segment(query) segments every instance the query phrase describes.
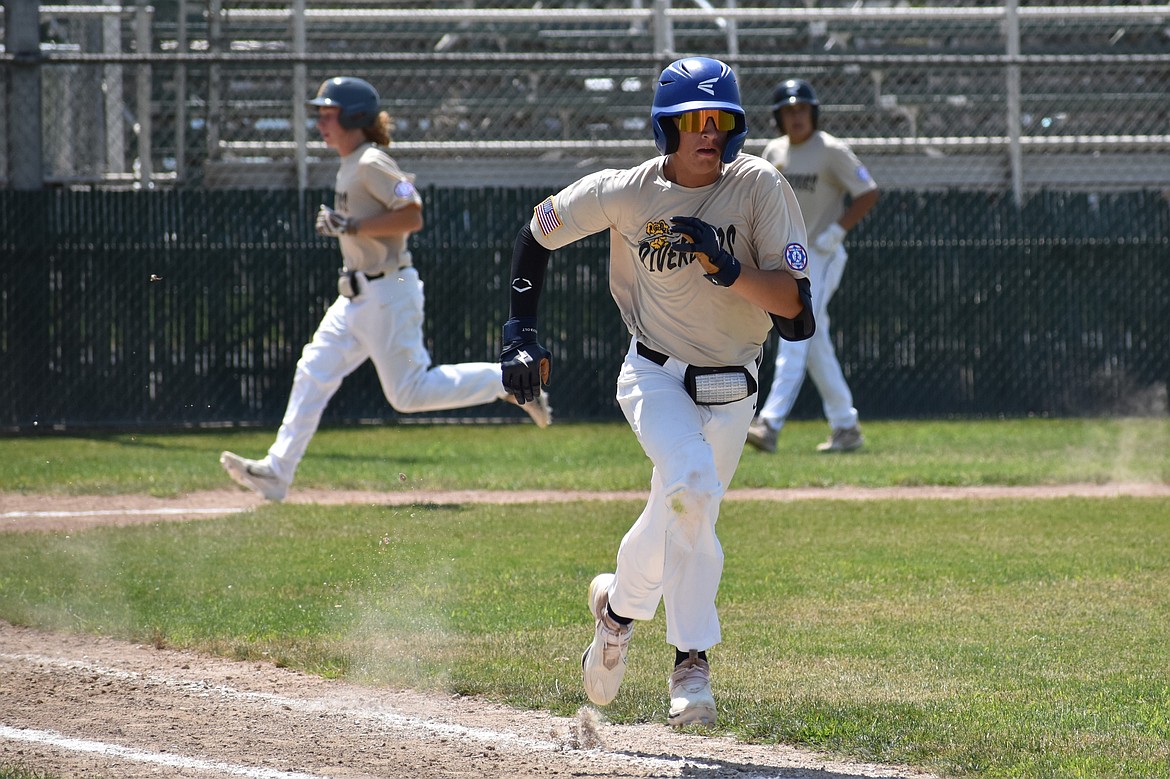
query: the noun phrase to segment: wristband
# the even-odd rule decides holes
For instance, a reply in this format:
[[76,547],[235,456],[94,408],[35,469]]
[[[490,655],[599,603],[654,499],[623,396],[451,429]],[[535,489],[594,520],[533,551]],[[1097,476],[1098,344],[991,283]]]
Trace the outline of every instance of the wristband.
[[718,268],[717,272],[705,274],[705,278],[717,286],[730,287],[739,277],[741,270],[741,266],[738,260],[728,252],[724,251],[718,257],[719,262],[712,262]]
[[506,347],[511,344],[528,343],[537,341],[538,332],[537,327],[538,321],[536,317],[515,317],[507,320],[503,326],[502,331],[503,342]]

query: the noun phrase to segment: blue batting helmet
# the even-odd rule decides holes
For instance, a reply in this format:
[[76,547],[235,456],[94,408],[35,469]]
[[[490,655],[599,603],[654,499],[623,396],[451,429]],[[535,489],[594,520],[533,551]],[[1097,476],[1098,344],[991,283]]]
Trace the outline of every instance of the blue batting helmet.
[[351,77],[335,77],[327,80],[321,84],[315,98],[306,102],[309,106],[336,106],[340,108],[338,120],[341,126],[348,129],[364,128],[374,124],[380,111],[378,93],[371,84],[359,78]]
[[718,109],[734,114],[736,118],[735,127],[730,131],[722,155],[723,162],[728,163],[735,159],[743,147],[748,130],[745,115],[735,74],[728,65],[718,60],[702,57],[691,57],[677,60],[663,70],[659,78],[651,112],[656,146],[663,155],[677,152],[679,140],[678,129],[670,118],[701,109]]
[[780,132],[784,132],[782,117],[779,110],[786,105],[806,104],[811,106],[811,117],[813,128],[817,129],[819,122],[819,100],[813,87],[808,81],[801,79],[788,79],[778,84],[774,89],[772,107],[773,115]]

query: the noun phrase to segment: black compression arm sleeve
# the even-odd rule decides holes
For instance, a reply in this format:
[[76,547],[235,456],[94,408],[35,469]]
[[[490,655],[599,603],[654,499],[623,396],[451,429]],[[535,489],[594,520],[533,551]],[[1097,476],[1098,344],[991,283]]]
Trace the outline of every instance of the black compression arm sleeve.
[[551,251],[538,243],[532,234],[529,225],[525,224],[516,237],[511,264],[510,293],[510,318],[536,317],[546,271]]

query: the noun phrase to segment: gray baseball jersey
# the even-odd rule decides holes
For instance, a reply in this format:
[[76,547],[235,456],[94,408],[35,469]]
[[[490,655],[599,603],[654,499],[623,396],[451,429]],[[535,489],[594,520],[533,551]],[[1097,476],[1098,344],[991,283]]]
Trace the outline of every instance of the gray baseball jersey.
[[[335,196],[334,207],[341,215],[361,220],[414,203],[422,205],[421,198],[413,184],[414,176],[403,172],[385,147],[368,142],[342,158],[335,182]],[[411,263],[411,256],[407,246],[408,236],[377,238],[364,236],[360,234],[339,236],[340,249],[346,268],[372,274],[395,271]]]
[[794,191],[772,165],[755,156],[740,154],[713,184],[696,188],[682,187],[667,180],[662,169],[667,158],[657,157],[629,170],[603,170],[579,180],[537,206],[529,228],[542,246],[554,250],[584,237],[608,229],[610,233],[610,290],[628,329],[641,343],[695,366],[744,365],[756,359],[773,325],[767,312],[707,280],[700,269],[689,267],[696,260],[669,250],[671,216],[695,216],[715,226],[722,246],[742,263],[768,270],[785,269],[796,278],[805,278],[805,227]]
[[[263,462],[285,483],[290,483],[329,402],[345,378],[368,359],[373,362],[385,397],[397,412],[410,413],[476,406],[504,398],[500,365],[491,361],[433,366],[423,335],[424,289],[416,268],[403,266],[410,262],[406,236],[375,238],[360,235],[339,235],[340,248],[346,268],[370,274],[386,273],[383,277],[363,283],[356,297],[338,296],[326,313],[299,360],[285,414],[275,440]],[[364,219],[422,201],[409,175],[402,172],[384,147],[366,143],[342,159],[335,183],[335,209],[345,216]]]
[[846,193],[854,197],[877,188],[876,184],[865,167],[843,141],[825,132],[816,131],[804,143],[793,145],[785,135],[772,140],[764,148],[762,157],[781,171],[794,190],[807,226],[809,236],[818,236],[841,216],[846,207],[844,197]]

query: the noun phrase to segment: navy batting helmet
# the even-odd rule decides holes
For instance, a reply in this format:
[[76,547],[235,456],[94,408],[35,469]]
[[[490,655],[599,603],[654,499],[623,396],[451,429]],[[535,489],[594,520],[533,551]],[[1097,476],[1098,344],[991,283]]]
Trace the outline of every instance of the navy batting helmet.
[[662,155],[677,152],[679,141],[678,129],[670,118],[696,110],[713,109],[727,111],[735,116],[735,126],[729,133],[722,155],[723,162],[728,163],[735,159],[743,147],[748,130],[745,115],[735,74],[728,65],[718,60],[702,57],[678,59],[662,71],[655,94],[651,113],[656,146]]
[[773,94],[772,109],[775,120],[780,131],[784,132],[780,111],[784,105],[807,104],[811,106],[811,116],[814,129],[818,127],[819,111],[819,101],[815,91],[810,83],[802,79],[788,79],[778,84],[775,88]]
[[371,84],[359,78],[351,77],[335,77],[327,80],[321,84],[315,98],[306,102],[309,106],[335,106],[340,108],[338,120],[341,126],[348,129],[360,129],[374,124],[380,111],[378,93]]

